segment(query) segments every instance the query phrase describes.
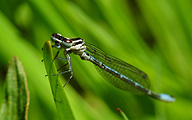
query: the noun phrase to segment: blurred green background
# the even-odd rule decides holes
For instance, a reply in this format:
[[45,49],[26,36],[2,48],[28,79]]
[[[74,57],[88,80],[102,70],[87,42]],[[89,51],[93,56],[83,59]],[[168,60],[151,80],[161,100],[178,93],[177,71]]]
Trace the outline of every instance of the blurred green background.
[[[81,37],[87,42],[91,43],[97,46],[107,53],[117,57],[135,66],[144,71],[149,75],[151,83],[151,89],[156,92],[170,94],[176,98],[176,102],[172,103],[166,103],[156,100],[144,95],[137,95],[117,89],[105,81],[94,68],[90,62],[82,61],[79,56],[71,55],[74,76],[70,83],[64,88],[70,102],[72,109],[77,120],[89,120],[94,119],[99,120],[106,119],[115,120],[122,119],[116,108],[121,108],[130,120],[154,120],[173,119],[177,120],[184,119],[192,119],[192,86],[191,88],[192,80],[192,22],[192,0],[186,0],[130,0],[39,0],[0,0],[0,100],[2,101],[4,97],[3,85],[9,59],[10,60],[15,54],[19,58],[23,65],[27,75],[30,94],[29,120],[55,120],[59,119],[54,103],[50,87],[43,63],[41,62],[42,56],[41,48],[46,40],[50,40],[50,35],[56,31],[66,37]],[[61,79],[68,78],[69,74],[59,76]],[[57,61],[58,64],[64,64],[64,62]]]

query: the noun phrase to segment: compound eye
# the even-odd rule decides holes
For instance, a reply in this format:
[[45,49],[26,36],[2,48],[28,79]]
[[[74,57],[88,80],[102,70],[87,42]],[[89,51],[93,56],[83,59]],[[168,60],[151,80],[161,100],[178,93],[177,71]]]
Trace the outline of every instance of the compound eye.
[[54,33],[50,36],[55,37],[57,36],[57,33]]
[[64,40],[65,43],[72,43],[72,40],[68,39],[69,40]]
[[65,48],[67,48],[71,47],[73,42],[71,41],[73,40],[67,39],[63,41],[63,44]]

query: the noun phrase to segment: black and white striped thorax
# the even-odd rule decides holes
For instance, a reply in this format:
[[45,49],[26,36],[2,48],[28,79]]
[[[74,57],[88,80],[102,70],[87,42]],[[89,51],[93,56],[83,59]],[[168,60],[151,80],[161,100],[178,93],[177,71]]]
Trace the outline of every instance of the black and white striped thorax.
[[58,33],[54,33],[51,35],[51,39],[55,44],[52,46],[59,49],[63,49],[62,48],[67,52],[72,53],[79,55],[82,55],[85,50],[86,50],[86,46],[84,46],[85,43],[83,39],[79,38],[70,38],[72,39],[64,37],[60,34]]

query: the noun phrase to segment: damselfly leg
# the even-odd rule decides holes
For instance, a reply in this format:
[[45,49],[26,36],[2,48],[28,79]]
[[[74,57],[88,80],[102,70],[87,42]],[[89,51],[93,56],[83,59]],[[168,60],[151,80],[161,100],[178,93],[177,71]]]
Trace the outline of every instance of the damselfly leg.
[[56,59],[67,60],[67,63],[58,69],[56,70],[58,71],[67,65],[69,65],[69,69],[65,71],[55,74],[52,74],[52,76],[63,74],[70,72],[71,75],[70,76],[67,81],[64,85],[63,87],[65,87],[68,82],[70,81],[73,76],[73,72],[71,64],[71,59],[69,53],[66,53],[65,56],[67,58],[64,58],[58,57],[60,51],[57,51],[56,55],[53,59],[53,61]]
[[60,50],[58,51],[57,52],[54,58],[53,57],[53,61],[56,59],[62,59],[67,60],[63,58],[58,58],[58,56],[60,52]]
[[63,66],[56,70],[58,71],[65,67],[67,64],[68,66],[68,61],[67,63],[63,65]]

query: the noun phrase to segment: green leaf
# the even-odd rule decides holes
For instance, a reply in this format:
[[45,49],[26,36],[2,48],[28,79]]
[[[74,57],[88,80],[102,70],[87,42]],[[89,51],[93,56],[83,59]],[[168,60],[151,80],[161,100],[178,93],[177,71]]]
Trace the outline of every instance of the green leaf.
[[58,75],[54,75],[53,77],[53,74],[57,74],[57,71],[55,65],[53,61],[53,56],[52,49],[50,41],[46,41],[43,48],[43,57],[45,66],[49,80],[51,86],[52,92],[57,109],[59,113],[60,119],[62,120],[66,119],[67,120],[74,120],[75,118],[72,111],[66,95],[63,88],[61,83],[59,79],[58,80]]
[[6,92],[4,101],[3,101],[0,112],[0,119],[3,120],[24,120],[28,119],[28,115],[29,99],[29,94],[27,85],[27,81],[25,73],[20,61],[16,58],[18,57],[13,57],[10,62],[8,67],[8,71],[6,77],[6,81],[5,92]]

